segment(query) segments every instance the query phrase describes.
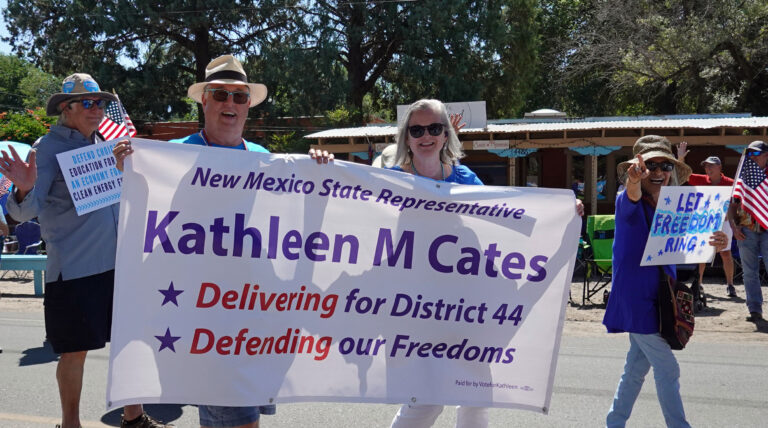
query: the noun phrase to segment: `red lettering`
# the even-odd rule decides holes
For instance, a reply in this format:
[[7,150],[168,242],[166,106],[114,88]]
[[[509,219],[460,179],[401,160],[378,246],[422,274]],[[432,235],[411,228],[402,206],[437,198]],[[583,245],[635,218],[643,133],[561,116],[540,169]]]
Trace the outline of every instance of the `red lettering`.
[[[220,294],[220,288],[216,284],[212,283],[202,283],[200,289],[196,305],[199,308],[209,308],[213,306],[218,302]],[[212,298],[209,302],[205,302],[205,296],[208,289],[212,290],[213,294]]]
[[[199,328],[195,330],[192,345],[190,351],[191,354],[201,354],[209,352],[213,345],[214,334],[211,331],[206,329]],[[202,335],[208,336],[203,340],[207,340],[207,344],[202,348],[198,345]]]

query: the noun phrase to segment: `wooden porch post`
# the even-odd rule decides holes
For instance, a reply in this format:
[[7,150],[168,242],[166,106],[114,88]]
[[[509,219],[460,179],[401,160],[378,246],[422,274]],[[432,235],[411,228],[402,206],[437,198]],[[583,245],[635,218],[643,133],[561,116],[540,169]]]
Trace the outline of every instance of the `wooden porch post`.
[[597,214],[597,156],[587,156],[587,160],[589,161],[589,202],[591,206],[590,214],[595,215]]
[[508,157],[508,186],[515,186],[516,184],[516,158],[512,157]]

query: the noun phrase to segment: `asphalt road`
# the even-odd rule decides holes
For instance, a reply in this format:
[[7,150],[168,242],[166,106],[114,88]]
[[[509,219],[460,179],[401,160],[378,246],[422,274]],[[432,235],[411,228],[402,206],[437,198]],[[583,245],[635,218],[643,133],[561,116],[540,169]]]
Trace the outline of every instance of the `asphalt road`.
[[[768,348],[765,343],[696,343],[695,339],[687,349],[678,353],[682,371],[682,395],[689,421],[696,427],[751,427],[768,426]],[[564,337],[560,352],[550,413],[545,415],[519,410],[495,409],[491,410],[491,427],[523,426],[528,427],[597,427],[602,425],[621,372],[628,343],[626,335],[606,335],[592,337]],[[56,355],[43,344],[44,332],[42,312],[0,312],[0,403],[0,427],[53,427],[59,420],[58,393],[55,381]],[[313,403],[279,404],[277,415],[262,417],[261,427],[387,427],[398,406],[379,404]],[[81,413],[84,427],[119,426],[119,410],[105,411],[105,397],[108,353],[106,349],[91,353],[87,359]],[[628,426],[641,427],[663,427],[664,423],[656,398],[652,375],[649,374]],[[149,413],[182,427],[197,427],[197,408],[189,405],[148,405]],[[438,420],[435,427],[452,427],[455,421],[455,410],[447,408]]]

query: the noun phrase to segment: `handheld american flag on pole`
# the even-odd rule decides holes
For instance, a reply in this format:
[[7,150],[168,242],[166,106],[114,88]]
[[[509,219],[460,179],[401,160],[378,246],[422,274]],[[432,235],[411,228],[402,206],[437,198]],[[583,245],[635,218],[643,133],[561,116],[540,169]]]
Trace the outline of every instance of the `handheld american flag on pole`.
[[136,129],[118,97],[117,101],[109,103],[105,111],[105,116],[99,126],[99,132],[103,135],[106,140],[110,140],[128,135],[130,137],[136,136]]
[[741,200],[742,208],[754,218],[764,229],[768,229],[768,176],[766,175],[765,168],[759,166],[748,154],[749,150],[746,150],[741,160],[736,182],[734,183],[733,192],[733,198],[737,198]]

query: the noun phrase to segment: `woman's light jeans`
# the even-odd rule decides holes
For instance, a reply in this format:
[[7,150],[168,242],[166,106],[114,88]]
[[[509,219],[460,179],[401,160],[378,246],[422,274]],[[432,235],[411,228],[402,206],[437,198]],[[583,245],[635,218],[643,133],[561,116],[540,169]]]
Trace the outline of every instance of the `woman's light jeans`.
[[634,404],[640,392],[645,376],[652,366],[658,398],[667,427],[691,427],[686,420],[679,389],[680,370],[676,359],[668,343],[658,334],[643,334],[629,333],[630,345],[624,369],[615,394],[613,404],[606,418],[607,428],[624,427],[630,416]]

